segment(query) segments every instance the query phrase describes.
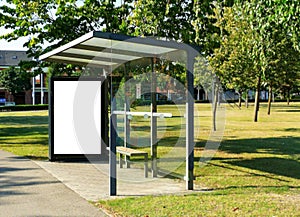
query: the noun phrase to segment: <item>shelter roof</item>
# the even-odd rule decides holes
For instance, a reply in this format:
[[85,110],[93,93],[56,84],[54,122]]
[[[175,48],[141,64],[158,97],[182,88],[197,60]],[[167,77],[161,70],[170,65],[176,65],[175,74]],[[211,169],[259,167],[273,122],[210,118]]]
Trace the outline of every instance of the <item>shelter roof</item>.
[[192,48],[188,45],[171,41],[159,40],[151,38],[134,37],[125,35],[96,31],[92,31],[68,43],[41,56],[40,55],[40,60],[52,62],[57,62],[74,64],[79,65],[93,65],[107,67],[114,67],[127,62],[137,60],[148,57],[153,57],[178,61],[186,58],[186,52]]

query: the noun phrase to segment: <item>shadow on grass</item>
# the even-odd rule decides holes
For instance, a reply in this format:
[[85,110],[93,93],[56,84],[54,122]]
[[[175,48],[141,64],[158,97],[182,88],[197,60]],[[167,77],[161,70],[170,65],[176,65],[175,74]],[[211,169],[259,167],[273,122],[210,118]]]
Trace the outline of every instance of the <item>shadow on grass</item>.
[[14,138],[0,138],[0,145],[3,146],[10,146],[25,145],[48,145],[48,138],[31,138],[27,141],[21,141],[23,142],[18,141]]
[[300,152],[300,137],[295,137],[289,136],[290,137],[269,138],[249,139],[229,140],[223,141],[219,149],[220,150],[229,153],[241,154],[244,153],[257,153],[280,154],[284,154],[288,155],[299,154]]
[[207,190],[212,192],[211,193],[211,194],[218,195],[222,195],[235,194],[233,195],[241,194],[245,194],[249,189],[252,193],[254,189],[256,191],[267,192],[285,192],[291,189],[295,189],[299,190],[300,188],[300,186],[288,185],[283,186],[279,186],[273,185],[275,186],[269,185],[264,186],[250,185],[245,185],[243,186],[232,186],[213,188]]
[[14,153],[20,155],[24,156],[32,160],[47,160],[47,157],[45,157],[47,150],[46,146],[48,145],[48,116],[38,116],[34,115],[24,116],[11,116],[9,115],[0,117],[2,127],[0,129],[0,145],[3,149]]
[[[235,154],[239,154],[241,156],[227,157],[223,157],[213,158],[209,163],[216,166],[236,170],[240,167],[246,168],[272,174],[274,175],[283,176],[291,178],[300,179],[300,164],[299,160],[295,157],[295,159],[288,158],[287,155],[292,157],[300,154],[300,137],[293,137],[289,137],[269,138],[249,139],[227,140],[223,142],[219,148],[219,150],[223,152]],[[251,172],[247,172],[253,175],[264,176],[268,178],[277,179],[283,181],[280,177],[276,177],[265,174],[264,175]],[[243,154],[247,153],[254,154],[252,158],[243,159]],[[228,167],[215,164],[214,165],[214,161],[221,161],[221,162],[231,166]],[[264,157],[264,154],[277,155],[277,156]],[[204,146],[203,142],[200,142],[196,145],[202,147]],[[200,158],[195,158],[195,162],[199,162]],[[279,158],[278,155],[282,155]]]
[[47,124],[48,122],[48,116],[36,116],[32,115],[34,116],[1,116],[0,118],[2,126],[3,125],[34,125]]
[[[230,161],[227,160],[222,162],[225,163],[229,164],[228,166],[224,165],[216,164],[212,162],[209,162],[209,164],[214,166],[235,171],[238,171],[242,173],[246,173],[246,174],[251,176],[262,177],[266,178],[283,182],[288,182],[288,181],[279,177],[274,177],[274,174],[271,175],[267,174],[263,174],[252,171],[253,172],[243,170],[238,167],[235,166],[238,166],[233,164],[230,162],[235,160],[233,159]],[[213,175],[208,175],[211,176],[215,176]],[[258,169],[256,168],[256,170],[260,170]],[[231,167],[234,166],[236,167]],[[200,176],[195,176],[198,177]],[[252,169],[254,169],[253,167]],[[219,176],[218,174],[217,176]],[[223,159],[224,161],[224,158]]]
[[300,134],[300,128],[286,128],[285,131],[290,132],[299,132]]
[[29,127],[22,126],[18,127],[2,127],[0,131],[0,137],[5,137],[16,136],[20,137],[21,136],[25,136],[42,135],[47,135],[48,133],[48,127],[46,126],[33,126]]
[[267,158],[255,158],[248,160],[241,160],[226,162],[229,164],[236,166],[257,170],[274,174],[281,176],[283,176],[293,178],[300,179],[300,163],[297,161],[289,159],[279,158],[274,157],[271,157]]
[[300,112],[300,109],[285,109],[287,110],[283,109],[278,109],[277,112]]

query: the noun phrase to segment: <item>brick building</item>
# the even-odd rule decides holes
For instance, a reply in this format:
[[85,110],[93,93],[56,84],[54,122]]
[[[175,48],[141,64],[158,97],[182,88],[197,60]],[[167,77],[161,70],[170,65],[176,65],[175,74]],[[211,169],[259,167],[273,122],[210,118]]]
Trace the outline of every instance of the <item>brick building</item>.
[[[3,103],[3,101],[10,102],[15,102],[15,104],[35,104],[48,103],[47,90],[45,86],[45,81],[46,77],[43,73],[43,75],[39,75],[34,78],[32,78],[31,82],[33,87],[32,89],[24,92],[19,93],[14,97],[7,91],[3,88],[0,87],[0,98]],[[27,56],[26,51],[16,51],[4,50],[0,50],[0,71],[8,68],[12,66],[18,67],[18,64],[22,61],[29,61],[32,59]]]

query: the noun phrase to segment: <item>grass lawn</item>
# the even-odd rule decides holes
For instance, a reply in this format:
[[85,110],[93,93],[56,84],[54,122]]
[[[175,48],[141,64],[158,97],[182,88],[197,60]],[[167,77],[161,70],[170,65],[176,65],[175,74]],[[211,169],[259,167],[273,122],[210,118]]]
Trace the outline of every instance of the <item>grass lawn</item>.
[[0,149],[8,151],[13,153],[17,155],[25,156],[32,159],[47,159],[48,155],[48,111],[28,111],[26,112],[0,112]]
[[[135,197],[105,201],[100,201],[96,205],[104,208],[119,216],[300,216],[300,103],[295,103],[289,106],[283,103],[275,103],[271,115],[266,115],[266,104],[261,105],[258,123],[252,122],[253,114],[253,107],[239,109],[235,107],[226,106],[226,126],[222,142],[214,158],[203,167],[198,164],[206,141],[209,135],[211,127],[211,114],[209,105],[197,104],[196,106],[200,111],[201,134],[196,138],[197,142],[195,154],[195,184],[206,190],[192,194],[178,195]],[[173,132],[165,133],[172,141],[174,137]],[[183,173],[184,165],[176,172]],[[167,106],[160,110],[171,111]],[[166,144],[171,140],[165,139]],[[176,122],[172,127],[175,128]]]
[[[196,191],[191,194],[179,195],[132,197],[99,202],[95,204],[108,210],[115,215],[120,216],[300,216],[300,103],[293,103],[289,106],[283,103],[274,103],[270,117],[266,113],[266,104],[261,105],[258,123],[252,122],[253,112],[253,107],[239,109],[226,105],[226,126],[222,142],[214,158],[203,167],[198,164],[203,152],[205,142],[209,136],[211,127],[211,117],[210,106],[206,104],[195,104],[200,111],[199,122],[195,121],[196,125],[200,124],[201,128],[200,134],[195,138],[197,142],[195,152],[195,184],[201,187],[205,191]],[[0,149],[36,159],[46,159],[48,152],[48,119],[46,110],[39,112],[14,112],[0,113]],[[169,138],[161,141],[158,148],[159,155],[163,155],[171,147],[167,144],[178,136],[179,124],[178,115],[172,106],[159,106],[159,112],[172,112],[175,117],[166,122],[171,126],[170,130],[165,128],[163,135]],[[141,119],[139,123],[132,120],[133,134],[139,129],[147,138],[148,128],[142,125],[148,125],[149,119]],[[184,167],[179,167],[177,173],[183,173]]]

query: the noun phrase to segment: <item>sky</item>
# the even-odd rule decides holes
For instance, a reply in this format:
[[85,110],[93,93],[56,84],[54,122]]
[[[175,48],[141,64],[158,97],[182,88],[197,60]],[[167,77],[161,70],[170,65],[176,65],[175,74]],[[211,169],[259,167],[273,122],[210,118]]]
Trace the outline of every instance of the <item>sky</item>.
[[[1,41],[0,39],[0,50],[26,50],[26,48],[23,48],[23,45],[26,41],[27,43],[28,38],[23,37],[15,41],[7,42],[7,41],[2,39]],[[8,31],[10,30],[7,30],[2,27],[0,27],[0,34],[2,35],[10,32]]]
[[[23,37],[19,39],[11,42],[7,42],[6,40],[0,40],[0,50],[26,50],[26,48],[23,48],[23,44],[29,39],[25,37]],[[3,35],[8,33],[12,30],[8,30],[3,27],[0,27],[0,35]],[[5,4],[7,2],[4,0],[0,0],[0,6]]]
[[[27,50],[27,49],[23,47],[23,44],[27,42],[29,39],[29,37],[23,37],[16,40],[9,42],[5,41],[7,40],[0,40],[0,50]],[[0,27],[0,35],[3,35],[8,33],[12,30],[8,30],[2,27]],[[6,1],[4,0],[0,0],[0,6],[6,4]],[[78,5],[82,4],[82,1],[84,0],[77,0]],[[116,4],[121,4],[122,0],[117,0]]]

